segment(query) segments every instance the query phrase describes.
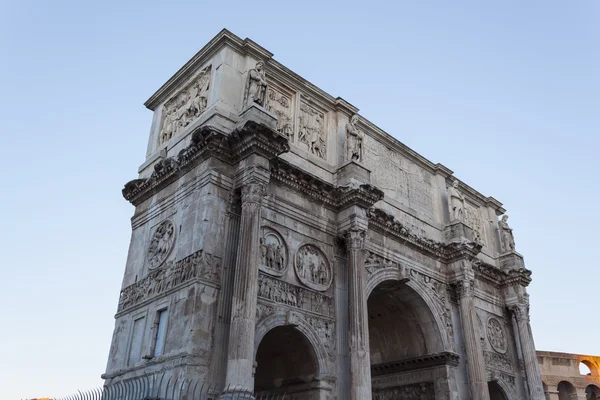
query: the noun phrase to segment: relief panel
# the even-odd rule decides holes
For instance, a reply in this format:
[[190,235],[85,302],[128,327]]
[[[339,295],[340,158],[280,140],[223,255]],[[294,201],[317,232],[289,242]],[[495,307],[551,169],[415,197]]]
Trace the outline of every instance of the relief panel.
[[330,287],[333,276],[332,270],[328,260],[321,250],[316,246],[312,244],[304,244],[297,251],[295,259],[295,271],[298,278],[302,283],[312,289],[319,291],[325,291]]
[[297,139],[297,143],[311,153],[323,159],[327,159],[327,136],[325,122],[325,114],[305,101],[300,102],[299,125]]
[[473,206],[466,202],[465,203],[465,224],[472,228],[474,237],[473,238],[475,242],[485,245],[485,238],[483,222],[480,211],[479,207]]
[[189,84],[166,103],[163,110],[163,119],[159,135],[159,145],[166,142],[176,135],[180,131],[198,118],[207,107],[208,93],[210,88],[211,68],[209,65]]
[[415,400],[435,400],[434,385],[430,383],[423,383],[392,387],[373,390],[373,400],[394,400],[398,399]]
[[490,317],[487,322],[487,337],[491,347],[499,353],[504,354],[507,352],[508,345],[507,338],[504,328],[499,320],[493,317]]
[[174,246],[175,238],[175,228],[173,222],[170,220],[165,220],[158,225],[151,239],[147,252],[148,269],[153,269],[157,268],[163,264]]
[[292,143],[294,140],[293,117],[292,111],[293,105],[292,96],[286,94],[271,86],[269,86],[267,96],[267,111],[277,116],[277,125],[276,127],[277,131],[287,137]]
[[283,276],[288,264],[288,250],[283,238],[278,232],[271,228],[265,227],[263,229],[263,235],[260,240],[261,252],[261,262],[259,268],[262,271],[268,274],[276,276]]

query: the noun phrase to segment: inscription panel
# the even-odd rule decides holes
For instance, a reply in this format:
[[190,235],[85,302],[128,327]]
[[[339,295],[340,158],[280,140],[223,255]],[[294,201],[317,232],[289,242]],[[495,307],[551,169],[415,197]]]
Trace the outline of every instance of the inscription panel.
[[387,196],[427,215],[433,217],[434,212],[433,205],[433,192],[432,183],[433,175],[398,153],[391,150],[370,136],[365,135],[364,142],[364,166],[371,170],[371,176],[373,184],[384,191]]

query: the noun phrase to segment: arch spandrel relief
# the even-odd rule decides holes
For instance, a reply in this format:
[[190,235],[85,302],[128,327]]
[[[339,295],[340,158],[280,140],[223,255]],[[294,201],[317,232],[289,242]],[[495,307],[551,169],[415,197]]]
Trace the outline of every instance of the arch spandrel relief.
[[173,221],[169,220],[164,220],[158,225],[153,234],[150,241],[147,252],[147,260],[149,269],[155,269],[159,267],[164,263],[174,246],[175,240],[175,229]]
[[305,244],[300,247],[296,253],[295,262],[295,271],[298,278],[303,284],[312,289],[319,291],[325,291],[331,286],[333,275],[329,261],[322,251],[316,245],[310,244]]
[[264,227],[263,230],[263,234],[260,240],[261,253],[261,262],[259,268],[262,271],[268,274],[279,277],[283,276],[288,266],[288,252],[287,247],[283,238],[278,232],[271,228]]

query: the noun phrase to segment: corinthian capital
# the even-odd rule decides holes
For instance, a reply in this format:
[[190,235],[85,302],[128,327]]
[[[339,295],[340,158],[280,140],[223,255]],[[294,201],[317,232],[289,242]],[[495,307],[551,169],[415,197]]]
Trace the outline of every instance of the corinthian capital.
[[515,304],[509,307],[510,311],[512,312],[515,317],[517,321],[525,321],[529,322],[530,318],[529,305],[529,303],[523,302],[524,303]]
[[344,236],[346,244],[347,250],[360,250],[364,249],[364,245],[365,241],[366,233],[364,230],[356,229],[351,229],[346,232]]
[[470,296],[474,296],[474,289],[475,283],[474,279],[462,279],[458,281],[457,281],[455,285],[456,289],[456,294],[459,299],[465,297]]
[[265,192],[265,188],[263,184],[257,183],[250,183],[243,186],[241,191],[242,195],[241,198],[242,202],[242,206],[253,204],[260,204],[263,196]]

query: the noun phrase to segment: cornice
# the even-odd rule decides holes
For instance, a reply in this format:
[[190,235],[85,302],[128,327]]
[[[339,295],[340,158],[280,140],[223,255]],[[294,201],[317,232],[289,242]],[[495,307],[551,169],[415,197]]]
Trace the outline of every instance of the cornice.
[[371,366],[372,376],[379,376],[412,370],[423,369],[446,365],[456,367],[459,363],[460,357],[458,354],[450,352],[440,352],[423,356],[407,358],[401,360],[378,364]]
[[321,179],[293,165],[288,162],[278,158],[273,160],[270,167],[271,179],[291,188],[322,204],[326,207],[335,211],[354,205],[365,208],[369,208],[378,201],[382,199],[384,195],[381,190],[369,184],[341,186],[336,186]]
[[166,158],[155,164],[151,178],[135,179],[127,183],[122,190],[123,197],[134,205],[138,205],[208,158],[214,157],[230,165],[253,153],[257,153],[269,159],[289,150],[288,140],[277,132],[264,125],[252,121],[248,121],[229,135],[211,126],[203,126],[196,129],[192,134],[190,145],[180,151],[177,157]]
[[475,260],[473,263],[473,268],[475,276],[478,280],[485,281],[498,288],[509,286],[519,285],[525,287],[529,285],[531,281],[531,271],[523,268],[505,271],[480,260]]

